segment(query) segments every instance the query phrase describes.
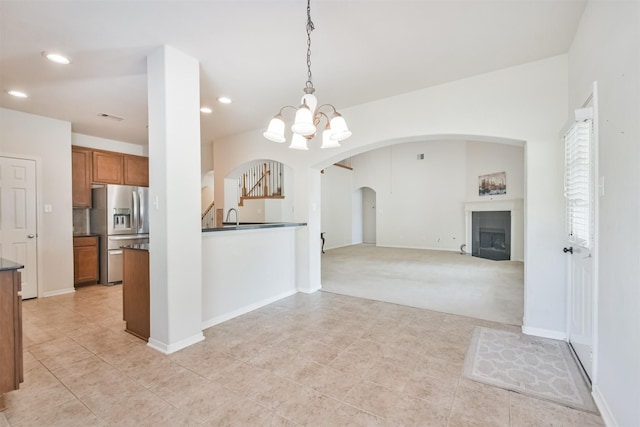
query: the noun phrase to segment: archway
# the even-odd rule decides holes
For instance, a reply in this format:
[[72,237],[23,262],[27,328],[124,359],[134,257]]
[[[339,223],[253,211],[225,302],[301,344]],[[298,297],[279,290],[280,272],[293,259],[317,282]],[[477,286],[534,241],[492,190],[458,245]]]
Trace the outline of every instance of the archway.
[[[422,141],[405,141],[352,156],[354,170],[349,178],[353,184],[351,217],[342,220],[353,224],[351,244],[374,242],[378,248],[394,248],[393,253],[377,262],[361,264],[379,268],[391,258],[403,262],[402,250],[432,250],[444,255],[453,255],[455,264],[466,258],[460,254],[460,246],[465,243],[467,236],[466,221],[467,209],[476,210],[476,205],[504,204],[510,199],[518,199],[520,207],[525,196],[525,151],[523,142],[508,143],[483,140],[439,138],[435,140],[428,138]],[[491,304],[484,304],[478,299],[465,302],[473,309],[468,312],[447,311],[446,307],[456,304],[443,304],[432,307],[420,304],[420,299],[434,300],[430,295],[418,295],[414,298],[402,298],[392,290],[382,291],[383,282],[368,298],[432,309],[508,323],[521,324],[524,304],[523,255],[512,260],[519,264],[517,276],[513,281],[519,289],[504,305],[517,306],[502,317],[487,317],[487,311],[495,309]],[[509,178],[509,195],[483,198],[478,191],[478,180],[480,175],[504,170]],[[429,269],[423,271],[424,265],[415,269],[412,277],[407,279],[413,290],[420,283],[428,283],[431,277],[448,278],[450,272],[460,272],[451,276],[452,285],[475,282],[473,278],[461,270],[465,268],[458,264],[439,276]],[[367,278],[354,276],[351,295],[365,297],[364,289],[378,277],[384,277],[392,281],[397,278],[390,276],[393,268],[390,264],[388,270],[383,269]],[[478,286],[485,286],[481,292],[485,296],[502,294],[502,289],[494,292],[490,286],[497,275],[476,280]],[[375,211],[375,236],[365,236],[365,213]],[[325,290],[335,290],[335,281],[322,265],[322,285]],[[341,251],[341,264],[358,249],[348,252],[344,243],[336,252]],[[408,269],[430,262],[428,258],[416,258],[416,262],[404,265]],[[330,208],[332,213],[344,211],[333,197]],[[518,240],[521,245],[524,239],[524,227],[519,219]],[[451,289],[443,288],[435,296],[451,294]],[[327,181],[322,178],[322,193],[336,195],[323,187]],[[332,252],[322,258],[324,262],[332,262]],[[335,189],[350,183],[332,182]],[[351,268],[343,264],[339,267],[344,272]],[[372,260],[376,259],[374,254],[368,253]],[[521,207],[517,215],[524,215]],[[367,203],[365,193],[371,198]],[[417,255],[407,253],[408,258]],[[365,267],[352,269],[362,271]],[[443,259],[442,265],[450,262]],[[479,310],[484,305],[487,310]]]

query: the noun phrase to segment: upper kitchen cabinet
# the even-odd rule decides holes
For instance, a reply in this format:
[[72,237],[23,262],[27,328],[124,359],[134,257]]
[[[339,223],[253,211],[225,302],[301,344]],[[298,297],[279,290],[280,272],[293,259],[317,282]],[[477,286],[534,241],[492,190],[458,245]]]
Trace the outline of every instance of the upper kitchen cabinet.
[[124,155],[124,184],[129,185],[147,187],[149,186],[149,162],[147,157],[130,155]]
[[112,184],[124,184],[123,161],[123,154],[100,151],[93,151],[93,155],[92,159],[93,165],[93,183]]
[[74,208],[91,208],[91,194],[92,172],[91,162],[92,158],[92,154],[91,150],[84,149],[77,147],[72,147],[72,202]]
[[91,184],[120,184],[145,187],[149,187],[149,162],[147,157],[93,149],[77,146],[72,146],[72,166],[73,208],[91,208]]

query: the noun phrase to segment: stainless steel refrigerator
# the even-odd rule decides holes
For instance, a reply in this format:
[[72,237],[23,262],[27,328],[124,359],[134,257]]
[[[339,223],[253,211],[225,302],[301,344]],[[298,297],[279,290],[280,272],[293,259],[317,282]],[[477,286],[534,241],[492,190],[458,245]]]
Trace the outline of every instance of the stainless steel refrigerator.
[[107,185],[92,189],[92,207],[90,211],[90,227],[91,233],[100,235],[100,283],[105,285],[122,282],[122,246],[149,242],[148,199],[148,188],[122,185]]

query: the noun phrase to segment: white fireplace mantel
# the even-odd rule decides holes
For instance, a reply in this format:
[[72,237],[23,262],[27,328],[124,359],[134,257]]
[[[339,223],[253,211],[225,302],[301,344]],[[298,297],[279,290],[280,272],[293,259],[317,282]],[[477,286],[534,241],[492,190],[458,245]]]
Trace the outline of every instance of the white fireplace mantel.
[[507,200],[503,199],[501,200],[493,200],[468,202],[464,204],[465,216],[465,226],[466,246],[467,252],[471,253],[472,243],[472,212],[499,211],[507,211],[511,212],[511,260],[520,261],[524,260],[524,199],[511,199]]

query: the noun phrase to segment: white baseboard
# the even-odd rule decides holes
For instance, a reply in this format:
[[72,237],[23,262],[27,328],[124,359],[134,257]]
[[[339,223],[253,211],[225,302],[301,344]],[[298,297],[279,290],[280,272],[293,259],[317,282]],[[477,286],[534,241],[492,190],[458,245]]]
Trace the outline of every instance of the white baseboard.
[[201,332],[190,337],[177,342],[172,344],[167,344],[159,341],[153,338],[149,338],[147,346],[156,350],[164,354],[171,354],[205,339],[204,335]]
[[296,290],[292,290],[277,295],[240,308],[224,314],[212,318],[207,320],[203,321],[201,326],[203,330],[226,321],[239,316],[245,314],[262,307],[277,301],[295,294],[299,291]]
[[76,292],[75,288],[71,287],[73,288],[68,288],[60,290],[54,291],[45,292],[43,293],[43,297],[49,297],[67,294]]
[[594,401],[600,412],[602,418],[604,422],[606,427],[618,427],[614,417],[606,401],[599,388],[596,383],[592,389],[592,394]]
[[346,244],[330,246],[325,246],[324,249],[325,251],[335,249],[352,246],[361,244],[359,243],[346,243]]
[[528,335],[559,340],[566,340],[566,333],[561,331],[549,330],[537,328],[528,327],[523,325],[522,330],[523,334]]
[[429,250],[438,251],[457,252],[459,253],[461,249],[457,248],[453,249],[453,248],[428,247],[409,246],[399,245],[386,245],[376,244],[377,247],[395,248],[406,249]]
[[321,285],[311,289],[305,289],[299,288],[298,291],[299,292],[307,294],[311,294],[316,292],[322,289],[322,287]]

